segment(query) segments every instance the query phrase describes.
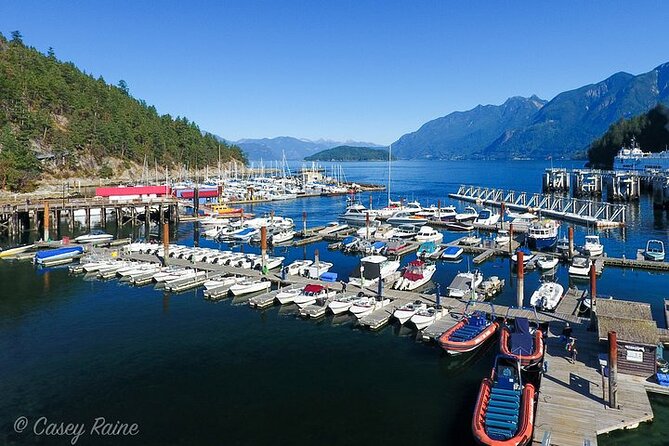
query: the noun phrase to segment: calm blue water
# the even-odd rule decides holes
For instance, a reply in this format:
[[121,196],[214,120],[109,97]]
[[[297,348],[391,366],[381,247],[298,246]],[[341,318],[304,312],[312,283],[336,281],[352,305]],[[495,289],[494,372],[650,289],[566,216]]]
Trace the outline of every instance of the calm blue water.
[[[471,415],[481,377],[488,373],[495,353],[493,348],[469,357],[455,359],[445,356],[438,348],[418,342],[411,330],[390,326],[376,333],[357,329],[348,317],[326,318],[317,322],[300,320],[291,308],[249,309],[244,298],[208,303],[199,290],[171,296],[148,287],[134,288],[114,282],[89,281],[69,276],[66,268],[36,270],[28,263],[0,262],[0,342],[0,441],[4,444],[70,444],[70,438],[14,433],[13,422],[22,415],[31,422],[44,415],[51,421],[92,424],[95,417],[139,425],[140,433],[133,437],[82,437],[77,444],[209,445],[317,444],[473,444],[470,432]],[[427,204],[443,200],[463,182],[538,192],[544,162],[417,162],[394,162],[392,193]],[[669,284],[669,275],[607,268],[598,283],[599,292],[620,298],[650,302],[656,319],[663,322],[662,299]],[[649,237],[666,239],[667,216],[652,214],[648,198],[642,199],[626,232],[612,231],[604,234],[607,253],[634,253]],[[330,197],[256,206],[249,209],[256,213],[272,210],[301,222],[302,212],[307,212],[309,226],[333,220],[345,208],[345,197]],[[667,398],[653,398],[656,421],[651,425],[599,439],[602,445],[667,445],[669,413]],[[292,259],[313,257],[316,248],[322,259],[335,263],[333,270],[344,277],[357,265],[358,258],[327,250],[324,242],[301,248],[280,248],[274,253]],[[515,279],[506,260],[498,259],[480,266],[486,276],[495,275],[507,279],[507,287],[496,301],[503,304],[515,303]],[[386,183],[386,163],[351,163],[344,166],[349,180]],[[445,287],[457,272],[468,269],[468,258],[459,264],[441,263],[434,279]],[[181,243],[192,243],[193,225],[184,223],[175,234]],[[525,286],[528,294],[539,284],[539,273],[528,273]],[[374,206],[385,205],[386,193],[373,194]],[[557,275],[562,284],[569,283],[565,267],[560,268]],[[202,246],[217,246],[216,242],[201,240]],[[257,248],[245,246],[243,250],[257,252]],[[588,231],[578,229],[577,238]]]

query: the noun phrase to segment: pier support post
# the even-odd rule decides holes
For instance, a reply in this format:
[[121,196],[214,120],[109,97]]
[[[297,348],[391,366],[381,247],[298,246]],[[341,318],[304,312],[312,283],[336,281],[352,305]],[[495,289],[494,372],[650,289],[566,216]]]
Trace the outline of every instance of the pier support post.
[[91,227],[91,211],[90,207],[86,207],[85,211],[86,215],[86,230],[89,231],[90,231]]
[[164,222],[162,228],[163,250],[163,266],[168,266],[169,252],[169,243],[170,239],[169,232],[169,222]]
[[370,218],[369,213],[368,211],[365,215],[366,227],[366,237],[369,241],[370,237]]
[[378,283],[377,290],[378,299],[382,300],[383,298],[383,277],[379,277]]
[[590,280],[590,296],[591,300],[590,317],[590,329],[593,330],[595,329],[596,321],[595,323],[596,315],[596,310],[597,294],[596,283],[597,279],[596,274],[596,267],[594,261],[590,264],[590,272],[589,270]]
[[514,234],[514,230],[513,225],[511,222],[509,225],[509,255],[511,256],[513,252]]
[[517,307],[520,308],[523,306],[524,296],[524,254],[521,250],[516,253],[517,257],[517,269],[518,273],[517,294]]
[[571,225],[568,229],[569,250],[569,259],[573,258],[574,254],[574,230],[572,226]]
[[609,352],[608,362],[609,368],[609,406],[612,408],[618,408],[617,401],[617,356],[618,352],[617,345],[617,333],[613,331],[608,332]]
[[437,206],[437,216],[438,220],[441,220],[441,201],[442,200],[438,199]]
[[440,294],[440,289],[441,287],[439,283],[437,283],[436,286],[435,293],[436,307],[437,309],[441,309]]
[[306,236],[307,232],[307,213],[303,211],[302,216],[303,230],[302,235],[305,236]]
[[49,205],[47,201],[45,201],[44,204],[44,231],[43,240],[46,242],[50,241],[49,240],[49,234],[50,216]]
[[500,207],[500,222],[502,222],[503,224],[505,212],[505,202],[501,202]]
[[263,225],[260,229],[261,235],[261,270],[265,275],[266,269],[267,244],[267,227]]

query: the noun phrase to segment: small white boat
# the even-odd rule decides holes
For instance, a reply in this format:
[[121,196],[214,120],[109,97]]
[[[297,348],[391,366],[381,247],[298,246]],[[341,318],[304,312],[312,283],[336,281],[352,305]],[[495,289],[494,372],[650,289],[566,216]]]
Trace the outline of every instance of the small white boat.
[[305,277],[317,279],[323,274],[327,272],[332,268],[333,264],[329,262],[319,261],[313,263],[305,269],[304,274]]
[[449,297],[462,298],[475,291],[483,281],[483,274],[478,270],[471,272],[459,272],[455,277],[447,289]]
[[352,305],[349,310],[355,317],[359,319],[371,313],[377,309],[383,308],[390,303],[390,299],[384,299],[379,301],[374,297],[363,297]]
[[428,222],[427,218],[418,216],[414,213],[407,210],[403,210],[398,212],[394,214],[389,218],[387,220],[388,223],[395,225],[409,224],[414,225],[422,225]]
[[31,249],[35,246],[34,244],[30,244],[28,245],[18,246],[10,248],[4,249],[0,252],[0,258],[7,257],[14,255],[23,253]]
[[571,264],[568,270],[569,275],[574,277],[581,278],[588,278],[590,274],[590,270],[592,262],[589,257],[581,256],[574,256]]
[[210,280],[206,281],[203,285],[206,290],[227,286],[231,286],[247,279],[240,277],[233,276],[231,277],[224,277]]
[[415,314],[411,317],[410,322],[414,324],[417,330],[422,330],[426,328],[430,325],[435,322],[438,311],[433,307],[428,307],[421,309],[417,310]]
[[499,230],[495,238],[495,242],[498,246],[502,246],[507,245],[510,241],[510,236],[508,231],[506,230]]
[[[378,225],[371,225],[371,224],[368,226],[364,226],[360,228],[356,231],[356,235],[361,238],[372,238],[374,235],[378,227]],[[374,222],[377,223],[379,222]]]
[[394,237],[407,240],[415,237],[417,233],[417,229],[414,225],[410,224],[402,224],[396,229],[394,233]]
[[374,236],[377,239],[388,240],[395,237],[396,232],[396,228],[389,224],[384,223],[378,226],[375,231]]
[[553,311],[558,305],[564,294],[564,290],[561,284],[553,282],[545,282],[533,293],[530,299],[530,305],[537,308],[547,311]]
[[541,270],[550,270],[554,268],[558,265],[559,261],[560,260],[556,257],[550,256],[541,255],[543,256],[539,256],[537,260],[537,264]]
[[296,260],[287,266],[287,275],[303,275],[307,268],[313,264],[313,260]]
[[294,238],[295,234],[295,231],[291,230],[284,230],[279,232],[278,232],[271,235],[269,239],[269,242],[274,245],[275,244],[282,243],[290,240]]
[[348,228],[350,226],[347,224],[341,224],[335,221],[327,224],[323,229],[318,232],[321,235],[326,235],[333,234]]
[[234,296],[237,296],[257,292],[269,289],[271,286],[271,282],[263,280],[246,280],[231,286],[230,291]]
[[604,248],[600,241],[599,236],[595,235],[589,235],[585,237],[585,243],[583,249],[584,254],[588,255],[592,257],[602,255]]
[[243,242],[247,242],[251,240],[251,238],[259,232],[258,229],[252,228],[244,228],[233,232],[230,238],[234,241]]
[[419,242],[423,242],[432,241],[436,243],[440,243],[443,239],[443,234],[435,229],[429,226],[421,226],[414,239]]
[[335,295],[337,291],[331,290],[321,285],[309,284],[302,291],[299,295],[294,298],[293,302],[301,308],[314,303],[319,299],[326,299]]
[[89,243],[96,242],[109,241],[113,240],[114,236],[103,231],[99,230],[93,230],[88,234],[79,236],[74,239],[75,242],[80,243]]
[[518,253],[519,251],[523,253],[523,265],[526,266],[529,262],[533,260],[535,256],[529,249],[525,247],[521,247],[513,254],[511,258],[514,265],[517,264],[518,260]]
[[649,240],[646,245],[643,255],[645,259],[651,261],[660,262],[664,261],[665,257],[665,251],[663,242],[659,240]]
[[346,295],[344,296],[335,298],[333,301],[328,304],[328,307],[332,313],[336,315],[341,314],[348,311],[356,302],[360,301],[363,297],[356,295]]
[[427,308],[427,304],[425,302],[418,300],[414,302],[406,303],[398,308],[393,312],[393,316],[398,320],[400,324],[403,324],[410,320],[416,313],[418,310]]
[[302,289],[298,288],[293,288],[291,289],[283,290],[279,291],[275,297],[278,302],[283,305],[293,303],[296,297],[302,293]]
[[481,237],[474,236],[472,235],[473,236],[468,236],[461,239],[459,243],[460,245],[469,246],[476,246],[480,244],[482,240]]
[[410,291],[418,288],[427,283],[432,277],[436,271],[436,265],[432,264],[427,264],[420,260],[414,260],[407,265],[400,279],[397,280],[393,286],[393,289]]
[[376,255],[364,257],[360,260],[360,266],[354,270],[349,279],[349,283],[359,287],[370,286],[376,283],[381,279],[384,279],[396,272],[399,268],[400,264],[399,260],[390,260],[384,256]]

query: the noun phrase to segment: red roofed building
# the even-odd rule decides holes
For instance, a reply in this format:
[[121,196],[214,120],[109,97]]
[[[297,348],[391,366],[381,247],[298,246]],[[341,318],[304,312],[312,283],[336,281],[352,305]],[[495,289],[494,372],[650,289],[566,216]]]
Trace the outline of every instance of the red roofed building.
[[96,188],[96,196],[108,198],[112,201],[125,201],[147,199],[170,196],[172,192],[170,186],[129,186],[127,187],[104,187]]

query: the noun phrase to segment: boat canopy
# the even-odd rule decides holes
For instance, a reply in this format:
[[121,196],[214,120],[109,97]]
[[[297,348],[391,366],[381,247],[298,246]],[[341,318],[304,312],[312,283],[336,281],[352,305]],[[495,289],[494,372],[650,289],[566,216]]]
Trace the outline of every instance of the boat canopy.
[[530,330],[529,320],[527,318],[517,317],[514,321],[514,331],[511,335],[511,352],[517,355],[529,355],[533,353],[533,344],[534,340]]
[[304,287],[304,293],[319,293],[325,288],[321,285],[314,284],[310,284]]
[[449,246],[445,249],[444,254],[449,255],[454,255],[458,253],[462,250],[462,248],[454,246]]

